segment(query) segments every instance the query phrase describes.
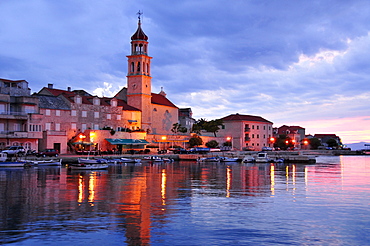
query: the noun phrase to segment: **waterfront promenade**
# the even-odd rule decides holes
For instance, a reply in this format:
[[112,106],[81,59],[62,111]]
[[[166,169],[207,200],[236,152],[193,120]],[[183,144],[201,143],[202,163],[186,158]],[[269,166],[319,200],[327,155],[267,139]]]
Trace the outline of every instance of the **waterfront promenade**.
[[[127,158],[143,158],[147,156],[160,156],[176,160],[184,160],[195,161],[200,158],[205,157],[223,156],[224,157],[237,157],[241,159],[247,156],[255,156],[259,151],[228,151],[226,152],[210,152],[206,154],[174,154],[170,153],[160,154],[155,153],[143,154],[120,154],[98,155],[90,155],[89,158],[98,158],[115,159],[124,157]],[[341,150],[300,150],[298,151],[268,151],[268,156],[274,158],[284,158],[287,162],[306,163],[312,162],[311,160],[317,156],[327,156],[350,155],[358,155],[363,154],[359,151]],[[77,163],[78,158],[85,158],[89,155],[66,154],[62,154],[56,158],[62,158],[62,164]],[[34,156],[28,156],[25,158],[30,160],[37,159],[43,159],[41,158],[37,158]],[[45,159],[49,159],[52,157],[46,157]]]

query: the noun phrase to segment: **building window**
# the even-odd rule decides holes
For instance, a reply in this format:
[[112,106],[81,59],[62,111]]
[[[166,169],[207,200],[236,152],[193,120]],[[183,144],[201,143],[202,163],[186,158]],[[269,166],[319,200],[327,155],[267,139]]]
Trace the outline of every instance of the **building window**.
[[45,130],[51,130],[51,123],[45,123]]
[[257,124],[257,130],[259,130],[259,126]]
[[75,99],[75,103],[80,104],[82,103],[82,98],[78,96],[76,96]]
[[99,118],[99,112],[94,112],[94,118]]
[[252,138],[254,138],[254,134],[252,134]]
[[41,126],[42,125],[38,125],[30,124],[29,127],[29,131],[32,132],[41,132],[42,131]]
[[98,98],[94,98],[94,102],[93,100],[94,105],[100,105],[100,100]]
[[86,130],[87,129],[87,125],[86,124],[82,124],[81,126],[81,130],[82,132]]
[[259,134],[257,134],[257,138],[259,138]]
[[158,110],[155,108],[152,110],[155,112]]
[[60,131],[60,123],[56,123],[55,125],[55,129],[56,131]]
[[71,110],[71,116],[76,116],[77,115],[77,111],[75,110]]
[[117,120],[121,120],[121,115],[117,115]]
[[45,115],[50,116],[51,114],[51,113],[50,109],[46,109],[45,111]]
[[266,130],[266,126],[263,126],[263,130]]
[[87,111],[82,111],[82,117],[87,117]]
[[61,112],[60,114],[60,110],[56,110],[56,116],[60,116]]
[[94,124],[94,130],[99,130],[99,125],[98,124]]
[[254,129],[254,125],[252,125],[252,129]]
[[117,101],[116,100],[112,100],[111,102],[111,106],[116,107],[117,105]]
[[77,127],[76,123],[71,123],[71,129],[75,129],[73,130],[77,129]]
[[111,114],[107,114],[107,119],[110,120],[111,118]]

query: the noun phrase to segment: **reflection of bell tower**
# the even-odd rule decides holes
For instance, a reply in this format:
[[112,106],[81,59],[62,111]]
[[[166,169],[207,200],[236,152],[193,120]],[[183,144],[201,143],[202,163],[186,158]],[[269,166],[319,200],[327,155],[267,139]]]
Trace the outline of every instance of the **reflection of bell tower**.
[[139,11],[138,23],[138,27],[136,31],[131,38],[131,55],[128,55],[128,64],[127,87],[127,101],[128,105],[138,108],[142,111],[142,129],[150,129],[151,121],[151,87],[150,64],[152,57],[148,56],[148,38],[141,28],[141,22],[140,15],[143,14]]

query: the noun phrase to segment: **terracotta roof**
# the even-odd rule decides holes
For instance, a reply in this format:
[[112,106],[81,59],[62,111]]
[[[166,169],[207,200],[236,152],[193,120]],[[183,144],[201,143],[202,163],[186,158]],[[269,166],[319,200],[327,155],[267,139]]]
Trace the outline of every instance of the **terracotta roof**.
[[131,36],[131,40],[143,40],[147,41],[148,40],[148,36],[145,34],[141,28],[141,23],[139,20],[138,25],[138,27],[135,33]]
[[0,78],[0,81],[7,82],[23,82],[27,80],[12,80],[4,79]]
[[153,104],[155,104],[167,106],[177,108],[173,103],[164,96],[160,94],[152,93],[151,102]]
[[140,111],[140,110],[127,104],[124,100],[117,99],[117,104],[118,106],[122,106],[123,108],[123,110],[134,111]]
[[251,121],[262,122],[271,123],[271,124],[273,123],[259,116],[245,115],[236,114],[232,114],[223,118],[221,118],[224,122],[227,121]]

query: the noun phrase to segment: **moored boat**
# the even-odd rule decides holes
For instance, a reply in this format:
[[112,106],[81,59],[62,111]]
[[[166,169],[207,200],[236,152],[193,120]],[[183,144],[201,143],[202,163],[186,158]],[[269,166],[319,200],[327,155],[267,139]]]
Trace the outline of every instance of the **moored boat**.
[[109,162],[105,159],[101,158],[97,159],[83,158],[78,158],[78,163],[89,164],[98,164],[107,163]]
[[240,160],[239,158],[235,157],[220,157],[220,162],[239,162]]
[[256,157],[255,160],[256,163],[264,163],[275,162],[270,158],[269,158],[266,152],[259,152]]
[[23,161],[3,161],[1,162],[0,163],[0,167],[24,167],[28,166],[27,162]]
[[104,163],[105,164],[93,163],[80,163],[75,165],[71,165],[67,168],[74,170],[93,170],[106,169],[108,168],[108,164]]
[[31,160],[33,161],[29,160],[24,160],[31,165],[38,166],[61,166],[62,164],[62,159],[58,159],[60,160]]

